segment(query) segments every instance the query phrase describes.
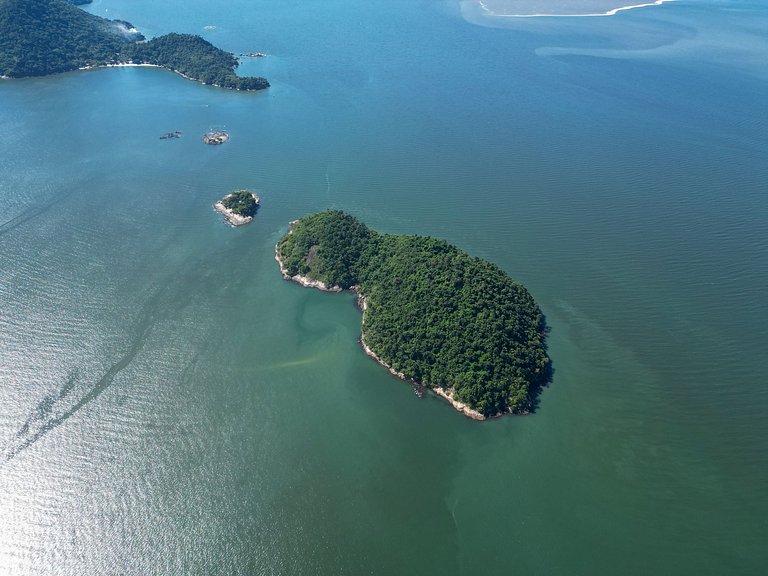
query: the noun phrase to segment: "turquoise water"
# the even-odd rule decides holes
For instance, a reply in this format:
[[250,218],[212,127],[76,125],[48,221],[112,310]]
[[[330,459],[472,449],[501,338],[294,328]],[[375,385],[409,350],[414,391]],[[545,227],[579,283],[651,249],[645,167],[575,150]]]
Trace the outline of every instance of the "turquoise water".
[[[232,52],[263,51],[271,57],[243,63],[242,73],[266,75],[273,86],[266,93],[246,94],[204,87],[159,69],[111,69],[0,83],[0,402],[0,572],[15,574],[763,574],[768,563],[768,442],[765,350],[768,343],[768,202],[765,183],[768,175],[768,10],[757,2],[678,2],[610,17],[475,23],[455,2],[167,2],[96,0],[91,12],[130,21],[148,35],[174,31],[199,33]],[[327,207],[346,209],[382,232],[435,234],[496,263],[526,284],[547,315],[555,374],[535,415],[476,424],[434,397],[421,399],[362,353],[357,342],[360,318],[350,295],[322,294],[281,280],[272,247],[295,217]],[[258,191],[263,205],[253,225],[229,229],[210,205],[227,192],[245,187]],[[209,128],[225,128],[233,138],[222,147],[205,147],[199,139]],[[185,132],[180,140],[157,139],[171,129]]]

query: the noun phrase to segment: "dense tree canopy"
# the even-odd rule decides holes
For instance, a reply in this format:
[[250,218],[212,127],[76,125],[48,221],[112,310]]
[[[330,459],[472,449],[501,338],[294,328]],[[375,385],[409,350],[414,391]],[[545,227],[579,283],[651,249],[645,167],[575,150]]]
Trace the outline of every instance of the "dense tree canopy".
[[540,387],[547,381],[549,361],[546,352],[544,319],[536,303],[526,289],[493,264],[471,256],[444,241],[428,237],[380,235],[344,212],[330,211],[305,217],[292,227],[292,233],[282,239],[278,247],[289,275],[299,274],[345,288],[355,285],[368,302],[363,324],[363,334],[366,344],[388,365],[427,386],[453,389],[455,398],[485,415],[529,411]]
[[241,190],[228,195],[221,201],[224,207],[230,210],[234,213],[243,216],[250,217],[254,216],[259,207],[251,192]]
[[158,65],[176,71],[207,84],[243,90],[256,90],[267,88],[269,84],[266,79],[257,77],[238,77],[233,70],[240,64],[234,55],[217,48],[199,36],[193,35],[172,33],[141,43],[132,43],[122,49],[122,60]]
[[114,63],[118,61],[121,50],[129,43],[143,39],[142,35],[127,33],[124,25],[89,14],[63,0],[0,0],[0,75],[13,77],[40,76],[71,70],[91,65]]
[[260,90],[270,86],[266,79],[258,77],[238,77],[235,72],[238,62],[234,55],[217,48],[199,36],[173,33],[144,42],[144,38],[128,22],[108,20],[85,12],[65,0],[0,0],[0,75],[12,77],[41,76],[85,67],[127,62],[153,64],[176,71],[207,84],[242,90]]

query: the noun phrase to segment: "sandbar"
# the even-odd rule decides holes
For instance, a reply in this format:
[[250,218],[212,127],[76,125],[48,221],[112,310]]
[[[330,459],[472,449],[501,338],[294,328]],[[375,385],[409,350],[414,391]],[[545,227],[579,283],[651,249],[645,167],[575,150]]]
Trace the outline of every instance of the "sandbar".
[[661,5],[675,0],[655,0],[651,2],[626,5],[621,5],[621,0],[558,0],[554,1],[540,0],[464,0],[468,3],[475,4],[480,7],[483,15],[498,18],[527,18],[550,17],[589,17],[614,16],[620,12],[634,9]]

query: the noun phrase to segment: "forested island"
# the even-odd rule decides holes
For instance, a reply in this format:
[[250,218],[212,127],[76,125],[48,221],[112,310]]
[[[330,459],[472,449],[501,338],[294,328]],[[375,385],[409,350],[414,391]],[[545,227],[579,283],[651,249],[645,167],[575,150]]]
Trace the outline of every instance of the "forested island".
[[268,81],[260,77],[239,77],[235,72],[239,62],[233,54],[221,50],[197,35],[171,33],[148,41],[128,22],[106,19],[87,13],[73,5],[82,0],[0,0],[0,76],[15,78],[46,75],[80,69],[125,64],[158,66],[178,73],[187,78],[211,85],[240,90],[259,90],[269,87]]
[[401,378],[427,387],[449,400],[456,409],[473,418],[483,419],[508,413],[526,413],[533,409],[539,390],[549,379],[549,361],[546,351],[546,329],[543,315],[529,292],[494,264],[469,255],[445,241],[427,237],[378,234],[351,216],[339,211],[326,211],[292,222],[289,232],[276,246],[276,258],[285,277],[307,286],[336,291],[351,289],[356,292],[363,313],[361,343],[366,352]]

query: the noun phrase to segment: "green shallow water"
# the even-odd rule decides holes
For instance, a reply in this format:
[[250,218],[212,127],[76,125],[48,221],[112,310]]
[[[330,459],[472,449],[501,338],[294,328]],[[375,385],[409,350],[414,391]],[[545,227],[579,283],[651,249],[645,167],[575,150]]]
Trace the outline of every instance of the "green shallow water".
[[[476,26],[463,19],[457,3],[231,2],[227,4],[97,0],[90,11],[132,22],[146,33],[197,32],[232,52],[263,51],[272,56],[243,64],[244,72],[266,75],[274,86],[266,93],[244,94],[204,87],[161,70],[125,68],[0,83],[0,391],[0,572],[12,574],[763,574],[766,565],[768,428],[764,424],[768,265],[766,9],[755,3],[676,3],[608,18],[504,24],[505,29]],[[282,281],[273,258],[274,245],[294,218],[327,207],[347,210],[382,232],[432,234],[497,263],[528,287],[548,317],[554,376],[535,415],[479,423],[466,420],[435,397],[421,399],[363,354],[358,344],[360,316],[350,294],[325,294]],[[211,208],[216,198],[243,186],[259,191],[263,205],[253,225],[231,230]],[[233,138],[222,147],[205,147],[199,140],[209,128],[225,128]],[[180,140],[159,141],[169,129],[185,132]]]

